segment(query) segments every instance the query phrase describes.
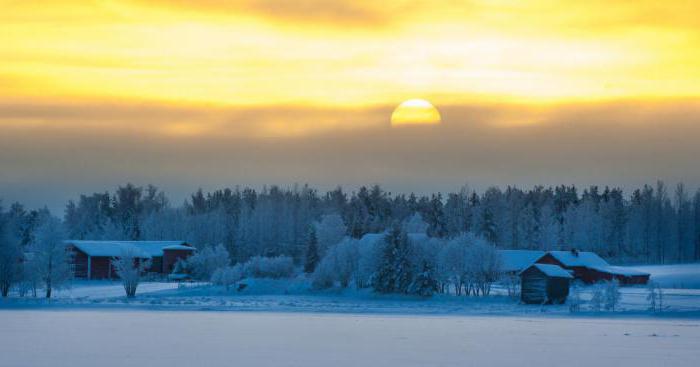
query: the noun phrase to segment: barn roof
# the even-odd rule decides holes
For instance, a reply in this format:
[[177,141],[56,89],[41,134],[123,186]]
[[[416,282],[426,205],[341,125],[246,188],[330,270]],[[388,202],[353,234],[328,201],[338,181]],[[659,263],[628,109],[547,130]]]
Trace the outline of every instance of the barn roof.
[[549,251],[548,253],[552,255],[555,259],[562,263],[564,266],[571,267],[579,266],[592,268],[595,267],[609,267],[608,263],[594,252],[588,252],[580,251],[582,252],[566,251]]
[[73,245],[81,251],[90,256],[103,257],[118,257],[127,251],[132,251],[142,258],[147,258],[163,256],[163,249],[184,250],[195,250],[191,246],[186,246],[186,242],[182,241],[104,241],[82,240],[69,240],[64,242]]
[[591,269],[605,273],[616,275],[625,276],[648,276],[651,274],[644,272],[634,269],[625,267],[613,266],[606,266],[602,267],[594,266]]
[[545,253],[544,251],[524,250],[498,250],[501,260],[501,267],[503,271],[508,272],[519,271],[523,270],[543,256]]
[[557,265],[545,264],[541,264],[537,263],[532,265],[526,269],[524,271],[533,267],[537,269],[549,277],[573,279],[572,275],[564,269]]

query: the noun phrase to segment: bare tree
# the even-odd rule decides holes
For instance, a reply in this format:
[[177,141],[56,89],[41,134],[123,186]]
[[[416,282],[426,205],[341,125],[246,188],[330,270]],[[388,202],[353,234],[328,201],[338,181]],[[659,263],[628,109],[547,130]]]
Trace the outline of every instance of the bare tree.
[[137,251],[133,249],[130,249],[123,252],[121,256],[112,260],[112,265],[122,281],[127,297],[134,297],[142,274],[151,266],[151,261],[139,255]]
[[50,298],[52,294],[52,290],[59,287],[72,277],[72,273],[70,265],[71,255],[63,241],[65,240],[65,233],[62,222],[55,217],[47,216],[42,221],[35,234],[34,239],[31,245],[27,263],[25,266],[28,266],[36,272],[38,278],[43,283],[46,293],[46,298]]

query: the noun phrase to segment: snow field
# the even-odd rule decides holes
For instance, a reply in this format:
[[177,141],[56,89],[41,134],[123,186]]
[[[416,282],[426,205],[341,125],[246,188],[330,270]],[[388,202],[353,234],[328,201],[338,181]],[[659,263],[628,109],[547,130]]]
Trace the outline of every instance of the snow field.
[[562,366],[636,367],[657,366],[696,366],[700,355],[700,323],[696,321],[591,318],[412,316],[215,312],[121,311],[1,310],[0,316],[3,326],[0,330],[0,367],[58,366],[85,367],[98,365],[102,367],[147,365],[155,367],[194,366],[275,366],[330,366],[339,367],[362,366]]

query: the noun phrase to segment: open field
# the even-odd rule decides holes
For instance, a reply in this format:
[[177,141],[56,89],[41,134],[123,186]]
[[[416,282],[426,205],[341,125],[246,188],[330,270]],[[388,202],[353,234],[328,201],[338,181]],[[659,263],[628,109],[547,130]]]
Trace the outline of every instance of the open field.
[[289,313],[266,313],[106,310],[100,311],[47,310],[0,310],[3,326],[0,330],[0,367],[66,366],[94,366],[97,360],[102,367],[131,365],[166,366],[333,366],[337,367],[354,366],[557,366],[565,362],[567,366],[676,366],[695,366],[700,355],[700,321],[670,320],[545,317],[413,316]]

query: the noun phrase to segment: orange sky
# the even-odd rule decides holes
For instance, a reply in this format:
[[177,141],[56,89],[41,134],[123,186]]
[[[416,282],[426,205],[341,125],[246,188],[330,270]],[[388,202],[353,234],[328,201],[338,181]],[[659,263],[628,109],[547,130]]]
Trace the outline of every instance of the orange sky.
[[[586,182],[586,176],[621,183],[667,178],[700,182],[698,164],[684,158],[697,152],[692,142],[684,140],[700,118],[700,5],[697,1],[603,0],[575,1],[458,1],[240,0],[0,1],[0,141],[6,149],[0,160],[0,197],[4,188],[21,198],[24,183],[55,180],[65,193],[77,193],[76,181],[98,190],[128,179],[158,183],[193,174],[168,158],[175,147],[185,147],[205,162],[236,154],[235,162],[224,163],[228,173],[217,173],[214,166],[189,179],[188,185],[225,185],[244,175],[250,183],[312,181],[334,184],[370,182],[422,182],[409,187],[455,187],[470,179],[498,184],[546,181]],[[298,152],[313,141],[320,156],[336,156],[334,163],[354,167],[368,158],[351,147],[362,146],[368,133],[394,139],[398,133],[388,128],[393,107],[410,98],[425,98],[440,110],[444,123],[423,134],[426,140],[388,140],[380,142],[398,153],[398,157],[371,157],[373,164],[353,173],[325,172],[327,163]],[[511,143],[511,154],[542,161],[533,168],[501,151],[488,166],[477,162],[471,147],[449,154],[444,142],[491,149],[489,145]],[[570,149],[571,159],[585,167],[583,172],[571,173],[562,163],[541,153],[543,141],[552,141],[548,154]],[[119,146],[140,153],[127,162],[119,161]],[[677,135],[659,141],[659,123]],[[289,144],[287,157],[275,159],[280,142]],[[637,158],[648,155],[654,159],[646,166],[635,166]],[[600,132],[607,129],[628,141],[620,143]],[[605,151],[613,157],[600,164],[597,151]],[[257,161],[269,162],[257,168],[236,160]],[[339,139],[348,144],[341,153],[333,152]],[[242,152],[232,146],[249,144],[258,147]],[[116,149],[108,156],[97,151],[106,146]],[[411,152],[418,145],[423,153],[414,157]],[[299,161],[284,161],[296,153]],[[577,145],[585,137],[587,147]],[[431,163],[437,168],[424,170]]]

